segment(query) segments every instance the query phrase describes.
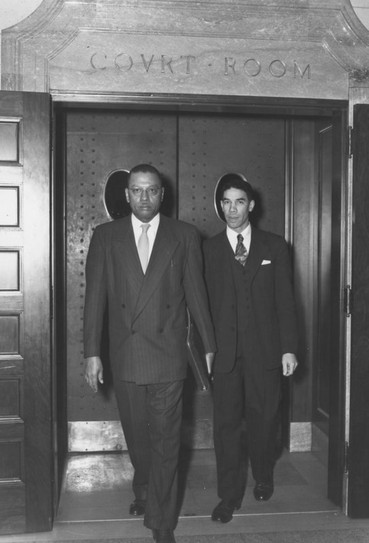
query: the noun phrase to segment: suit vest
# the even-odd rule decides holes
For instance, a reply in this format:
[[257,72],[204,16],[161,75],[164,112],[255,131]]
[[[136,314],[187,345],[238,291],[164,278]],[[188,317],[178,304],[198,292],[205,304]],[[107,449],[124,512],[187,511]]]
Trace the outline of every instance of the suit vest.
[[254,353],[257,346],[256,326],[253,313],[251,293],[251,278],[247,261],[244,267],[234,259],[231,255],[231,266],[233,282],[235,293],[236,306],[237,324],[237,356],[243,354],[246,358]]

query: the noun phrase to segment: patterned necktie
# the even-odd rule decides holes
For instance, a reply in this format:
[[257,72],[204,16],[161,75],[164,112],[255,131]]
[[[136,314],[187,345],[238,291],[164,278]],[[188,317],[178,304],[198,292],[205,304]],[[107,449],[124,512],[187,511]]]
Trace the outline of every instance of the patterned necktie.
[[238,234],[237,239],[237,245],[235,251],[235,258],[240,264],[244,266],[246,262],[248,254],[248,253],[243,243],[244,237],[240,234]]
[[138,240],[137,247],[140,260],[143,271],[145,273],[148,265],[149,257],[149,241],[147,231],[151,224],[142,224],[141,226],[142,232]]

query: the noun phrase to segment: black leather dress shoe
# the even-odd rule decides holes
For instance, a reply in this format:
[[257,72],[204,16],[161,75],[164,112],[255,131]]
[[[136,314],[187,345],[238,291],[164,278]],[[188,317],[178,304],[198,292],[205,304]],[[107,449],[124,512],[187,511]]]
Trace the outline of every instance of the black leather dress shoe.
[[129,514],[133,516],[140,516],[144,515],[145,511],[146,502],[143,500],[135,499],[130,505],[129,510]]
[[271,483],[257,482],[254,488],[254,496],[257,501],[266,501],[270,499],[273,494],[274,490],[274,488],[273,483]]
[[173,530],[167,529],[154,529],[152,530],[154,541],[157,543],[176,543]]
[[241,507],[238,505],[234,505],[233,503],[227,502],[222,500],[215,508],[212,513],[211,517],[213,521],[219,521],[223,523],[226,523],[231,521],[233,517],[233,512]]

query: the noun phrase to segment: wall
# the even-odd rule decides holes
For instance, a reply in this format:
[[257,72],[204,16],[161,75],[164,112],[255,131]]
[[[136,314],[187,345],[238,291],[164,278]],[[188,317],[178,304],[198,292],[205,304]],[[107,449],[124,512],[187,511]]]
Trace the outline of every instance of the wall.
[[[14,0],[0,0],[0,14],[1,12],[0,21],[0,74],[1,72],[1,34],[2,30],[15,25],[26,18],[39,7],[43,0],[22,0],[22,2],[14,2]],[[0,84],[1,87],[1,81]]]
[[[1,13],[0,26],[0,31],[16,24],[30,15],[42,2],[42,0],[22,0],[22,2],[14,2],[14,0],[0,0],[0,9]],[[353,0],[351,3],[357,15],[363,24],[369,29],[369,0]],[[325,4],[329,5],[329,0],[322,0],[322,6]]]
[[369,0],[353,0],[351,3],[356,13],[360,20],[366,27],[367,28],[369,28]]

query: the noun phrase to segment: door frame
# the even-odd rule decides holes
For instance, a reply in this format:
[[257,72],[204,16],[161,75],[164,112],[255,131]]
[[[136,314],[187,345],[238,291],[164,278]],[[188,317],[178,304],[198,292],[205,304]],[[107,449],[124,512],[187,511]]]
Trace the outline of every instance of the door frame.
[[[339,166],[341,181],[341,248],[343,257],[340,269],[342,296],[338,303],[341,309],[340,316],[344,338],[339,346],[340,354],[340,363],[336,403],[338,411],[334,426],[335,437],[340,445],[338,455],[330,452],[330,461],[334,466],[330,478],[335,483],[330,498],[347,512],[346,486],[344,485],[345,467],[344,454],[347,430],[348,410],[347,406],[348,396],[342,393],[347,385],[345,380],[346,370],[349,364],[345,347],[349,332],[343,312],[343,288],[347,281],[349,270],[350,239],[346,233],[349,228],[348,221],[350,214],[347,203],[348,181],[346,142],[346,133],[349,102],[344,100],[296,99],[203,95],[156,95],[127,93],[123,96],[80,95],[71,97],[52,93],[54,125],[54,194],[57,198],[53,205],[53,216],[54,232],[58,241],[53,243],[53,260],[57,263],[65,252],[63,240],[65,236],[65,228],[59,224],[58,217],[65,217],[65,196],[64,192],[66,171],[63,156],[63,148],[65,141],[65,112],[73,110],[114,110],[137,111],[211,113],[240,114],[254,116],[270,116],[286,118],[297,117],[332,117],[340,128],[337,145],[342,149],[342,160]],[[54,340],[54,361],[59,360],[55,374],[63,381],[53,388],[59,393],[58,412],[65,416],[66,410],[66,377],[62,363],[65,352],[66,335],[62,324],[65,319],[62,307],[55,311],[53,336]],[[68,430],[65,419],[58,421],[58,469],[59,490],[67,452]],[[65,303],[65,292],[57,276],[65,270],[65,257],[62,267],[54,266],[53,286],[55,294],[54,299]],[[286,237],[290,239],[291,219],[286,219]],[[287,194],[286,198],[291,198],[291,194]],[[56,327],[60,331],[56,335]]]

